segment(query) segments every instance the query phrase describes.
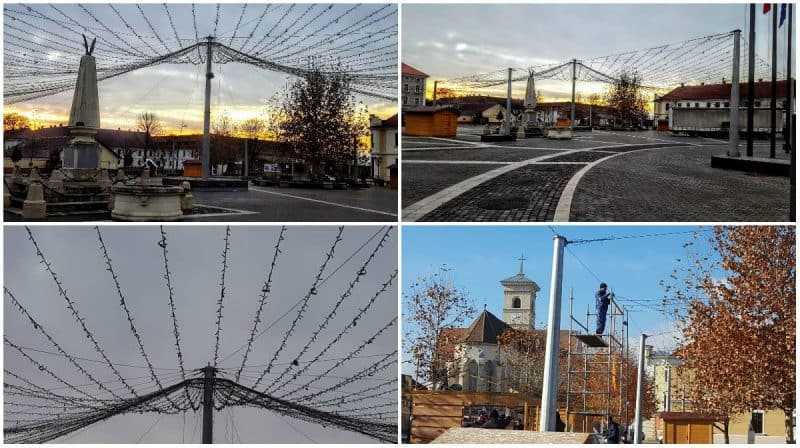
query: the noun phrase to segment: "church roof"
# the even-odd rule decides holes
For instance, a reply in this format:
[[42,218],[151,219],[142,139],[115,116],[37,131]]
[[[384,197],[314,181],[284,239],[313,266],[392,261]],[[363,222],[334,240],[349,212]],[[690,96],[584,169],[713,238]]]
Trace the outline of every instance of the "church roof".
[[505,279],[500,282],[503,286],[522,285],[536,285],[538,291],[538,285],[532,280],[526,276],[523,272],[520,272],[514,276]]
[[467,330],[462,342],[485,343],[496,344],[498,336],[504,331],[511,328],[511,327],[487,310],[484,310],[470,326]]

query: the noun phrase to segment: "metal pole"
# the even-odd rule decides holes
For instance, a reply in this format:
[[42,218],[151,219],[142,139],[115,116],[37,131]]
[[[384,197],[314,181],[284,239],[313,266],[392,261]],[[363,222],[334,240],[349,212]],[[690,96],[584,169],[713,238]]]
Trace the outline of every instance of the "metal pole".
[[572,88],[571,101],[570,124],[570,130],[574,132],[575,108],[575,98],[576,76],[576,59],[573,59],[572,64]]
[[246,180],[249,174],[249,152],[248,147],[249,139],[245,139],[244,150],[244,157],[243,176]]
[[[565,415],[566,423],[569,424],[570,403],[572,368],[572,345],[571,345],[573,337],[573,312],[574,292],[571,287],[569,302],[569,333],[568,348],[567,371],[567,389],[565,409]],[[571,431],[571,428],[567,427],[567,431]]]
[[213,444],[213,426],[214,396],[214,389],[216,369],[209,365],[201,370],[204,374],[203,411],[202,444]]
[[507,94],[506,109],[506,113],[505,120],[506,118],[505,129],[505,135],[511,135],[511,119],[512,97],[512,68],[508,68]]
[[438,80],[435,80],[434,82],[433,95],[433,104],[431,105],[436,106],[437,104],[437,94]]
[[771,100],[770,105],[771,109],[770,124],[770,158],[776,158],[776,152],[777,112],[777,30],[778,8],[778,4],[773,4],[772,37],[772,73],[771,96]]
[[642,420],[643,390],[645,354],[645,343],[647,335],[642,332],[640,340],[640,350],[638,366],[636,397],[636,404],[634,426],[634,444],[641,444]]
[[547,331],[546,350],[539,431],[556,431],[556,424],[555,417],[557,402],[558,372],[560,349],[560,331],[563,261],[564,248],[568,241],[563,236],[557,235],[554,238],[553,266],[552,271]]
[[750,20],[748,58],[748,95],[747,118],[747,143],[746,154],[748,158],[753,156],[754,107],[755,95],[754,88],[755,56],[755,23],[756,19],[755,4],[751,2],[750,7]]
[[787,48],[787,65],[786,82],[787,84],[785,105],[786,103],[786,110],[784,130],[784,149],[787,154],[791,151],[790,127],[792,112],[793,89],[791,73],[792,59],[792,17],[793,13],[792,8],[793,6],[790,2],[787,6],[788,11]]
[[740,30],[735,30],[733,34],[734,39],[733,58],[733,65],[731,91],[730,111],[730,115],[728,156],[733,157],[739,157],[738,145],[739,143],[739,108],[740,86],[739,78],[740,64]]
[[787,69],[787,101],[789,105],[787,109],[787,133],[784,137],[787,142],[791,154],[790,177],[791,194],[790,195],[790,221],[796,221],[796,192],[795,188],[796,184],[796,152],[795,139],[796,139],[794,115],[792,112],[792,101],[794,100],[793,89],[791,74],[791,48],[793,24],[793,4],[789,3],[788,8],[788,28]]
[[668,363],[666,367],[666,397],[664,405],[664,412],[671,412],[671,365]]
[[207,36],[206,73],[205,97],[204,112],[204,128],[201,153],[201,162],[202,176],[205,178],[210,177],[210,112],[211,90],[211,81],[214,76],[212,69],[213,43],[214,38],[211,36]]

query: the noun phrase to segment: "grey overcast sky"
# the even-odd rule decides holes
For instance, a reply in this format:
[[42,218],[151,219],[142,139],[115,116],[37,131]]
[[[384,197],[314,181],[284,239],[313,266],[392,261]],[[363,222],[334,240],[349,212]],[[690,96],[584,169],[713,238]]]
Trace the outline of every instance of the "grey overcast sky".
[[[113,362],[142,366],[146,365],[130,332],[109,273],[105,269],[95,229],[87,226],[35,227],[31,230],[89,327]],[[186,370],[204,367],[212,358],[225,226],[165,226]],[[155,368],[178,369],[157,226],[100,227],[144,346]],[[308,290],[338,230],[332,226],[288,226],[273,278],[273,287],[261,321],[260,330],[277,321],[274,327],[255,341],[247,366],[267,365],[294,318],[294,312],[279,320]],[[221,360],[246,342],[280,226],[232,226],[221,337],[220,366],[239,368],[241,353]],[[9,226],[5,228],[4,261],[5,285],[69,354],[92,359],[100,359],[67,309],[52,280],[41,264],[23,226]],[[137,443],[177,443],[201,440],[197,414],[190,413],[162,416],[150,413],[118,416],[54,441],[71,443]],[[234,407],[231,414],[242,443],[376,442],[363,436],[278,415],[265,410]],[[397,267],[396,229],[392,229],[384,248],[379,251],[359,283],[300,363],[311,359],[348,324]],[[318,290],[278,362],[282,368],[293,360],[354,277],[384,232],[380,233]],[[334,363],[324,360],[344,357],[397,315],[397,291],[395,282],[339,344],[333,345],[307,373],[319,374]],[[374,356],[393,352],[397,347],[397,326],[392,326],[355,358],[341,366],[311,387],[333,385],[381,358]],[[4,334],[19,346],[56,351],[13,306],[6,295],[4,307]],[[348,225],[324,276],[329,274],[380,228]],[[5,346],[5,367],[45,387],[64,387],[37,369],[9,346]],[[30,353],[63,378],[80,386],[89,382],[61,356]],[[215,441],[232,443],[234,430],[228,409],[215,413]],[[355,392],[397,377],[396,366],[343,387],[342,391]],[[124,378],[139,378],[140,390],[153,390],[145,368],[119,367]],[[110,369],[103,364],[83,363],[100,381],[116,379]],[[396,400],[395,393],[362,401],[354,408]],[[264,367],[246,369],[242,384],[251,386]],[[158,370],[167,385],[176,383],[177,373]],[[89,393],[97,393],[97,386],[85,387]],[[265,379],[276,376],[276,368]],[[6,407],[6,424],[11,415]]]
[[[265,48],[257,56],[292,66],[303,66],[306,61],[296,61],[297,57],[277,59],[290,53],[326,39],[333,39],[330,43],[312,46],[302,56],[340,47],[330,52],[342,57],[358,56],[359,64],[364,64],[365,57],[383,54],[388,50],[371,51],[397,42],[397,14],[385,15],[397,9],[397,5],[371,4],[272,4],[265,14],[266,3],[248,3],[244,11],[242,3],[198,3],[195,8],[199,39],[214,34],[219,42],[250,54]],[[166,130],[177,131],[183,122],[190,131],[201,131],[204,99],[205,66],[185,64],[166,64],[141,69],[100,83],[101,126],[111,129],[134,127],[136,116],[143,111],[155,112],[163,119]],[[68,3],[55,5],[60,11],[85,26],[87,37],[100,36],[95,54],[99,66],[116,65],[103,45],[105,41],[124,49],[135,48],[150,56],[167,53],[165,46],[173,51],[196,43],[192,7],[187,3],[169,3],[175,33],[161,3],[141,3],[142,14],[135,4],[115,4],[123,19],[106,3],[94,3],[84,5],[98,20],[116,32],[118,39],[101,26],[78,5]],[[66,47],[82,47],[81,37],[37,15],[42,14],[71,29],[82,30],[58,11],[45,4],[23,4],[5,3],[4,34],[7,52],[30,54],[29,48],[45,50],[47,61],[67,61],[77,70],[80,53]],[[285,90],[287,84],[297,78],[241,63],[227,63],[213,65],[212,102],[212,118],[226,111],[236,122],[255,116],[264,117],[268,98]],[[12,105],[5,110],[24,113],[42,125],[66,123],[73,94],[72,90]],[[396,102],[358,95],[371,111],[383,117],[396,113]],[[387,65],[382,59],[373,59],[372,68]],[[344,44],[365,38],[352,48]],[[356,25],[339,36],[334,34],[352,25]],[[159,42],[144,16],[158,32]],[[46,33],[27,24],[51,31]],[[394,72],[390,69],[369,72]]]
[[[510,67],[521,67],[568,61],[574,58],[585,59],[683,41],[692,38],[727,32],[738,28],[744,31],[747,8],[745,4],[677,4],[404,4],[402,10],[402,60],[430,75],[432,79],[445,79],[487,72]],[[756,24],[760,41],[756,51],[765,59],[768,55],[766,32],[772,17],[762,15],[759,3]],[[567,96],[567,82],[539,82],[546,96]],[[784,48],[785,31],[778,48]],[[495,93],[505,92],[503,86],[495,89]],[[524,90],[524,81],[514,88]],[[779,66],[785,66],[785,57]]]

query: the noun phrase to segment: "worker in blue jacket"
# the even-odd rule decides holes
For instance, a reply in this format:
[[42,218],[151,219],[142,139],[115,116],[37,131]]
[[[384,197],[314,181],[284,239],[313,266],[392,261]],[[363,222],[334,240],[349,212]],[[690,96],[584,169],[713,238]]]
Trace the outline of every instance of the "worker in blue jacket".
[[600,283],[599,290],[595,295],[596,305],[596,334],[600,335],[604,333],[608,308],[613,297],[613,293],[607,292],[607,285],[604,283]]

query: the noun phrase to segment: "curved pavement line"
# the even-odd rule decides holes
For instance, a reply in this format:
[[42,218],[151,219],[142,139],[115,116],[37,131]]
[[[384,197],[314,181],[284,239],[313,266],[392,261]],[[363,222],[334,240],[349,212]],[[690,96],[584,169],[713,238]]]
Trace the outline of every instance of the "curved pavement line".
[[501,175],[527,165],[550,158],[556,157],[571,153],[603,148],[631,146],[628,144],[620,144],[622,145],[611,146],[607,145],[595,147],[561,151],[556,154],[548,154],[522,161],[509,163],[508,165],[471,177],[448,187],[422,199],[402,209],[402,221],[417,221],[440,206],[475,187],[483,183]]
[[658,147],[641,149],[625,152],[620,152],[598,160],[591,162],[574,174],[565,187],[562,192],[556,207],[554,214],[553,222],[569,222],[571,207],[575,192],[579,183],[584,175],[590,170],[598,164],[613,158],[623,155],[658,149],[671,148],[675,149],[682,148],[689,148],[703,145],[696,145],[674,146],[671,145]]
[[251,186],[250,190],[268,194],[297,199],[329,205],[352,209],[367,212],[374,213],[396,217],[398,214],[378,210],[365,208],[317,199],[310,198],[301,196],[275,192],[261,189]]

